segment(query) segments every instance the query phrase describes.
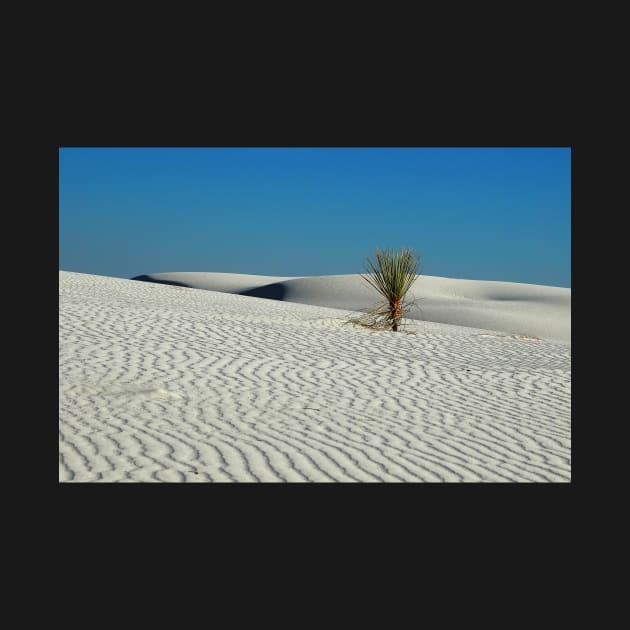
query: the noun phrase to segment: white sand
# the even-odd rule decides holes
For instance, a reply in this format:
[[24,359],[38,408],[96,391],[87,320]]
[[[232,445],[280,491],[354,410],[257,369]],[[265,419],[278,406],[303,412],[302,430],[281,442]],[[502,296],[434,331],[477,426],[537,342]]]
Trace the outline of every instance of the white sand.
[[[571,369],[569,289],[421,277],[424,295],[434,300],[433,313],[466,322],[493,322],[498,332],[431,321],[413,321],[407,330],[414,334],[370,331],[342,323],[349,311],[297,303],[305,300],[339,301],[338,286],[352,287],[350,301],[361,297],[352,276],[283,279],[229,274],[202,274],[217,290],[203,290],[61,271],[59,327],[60,481],[263,482],[297,481],[568,482],[571,478]],[[275,283],[284,285],[284,302],[245,296],[234,293]],[[562,342],[511,337],[508,332],[547,332]]]
[[[409,292],[417,299],[418,308],[410,313],[410,318],[426,321],[468,326],[509,333],[521,333],[570,344],[571,326],[571,289],[529,284],[455,279],[420,275]],[[261,296],[280,298],[285,301],[352,310],[360,310],[373,304],[376,299],[374,292],[358,274],[304,277],[280,277],[239,274],[193,272],[152,273],[143,277],[159,282],[177,282],[189,287],[231,293],[246,293],[256,289]]]

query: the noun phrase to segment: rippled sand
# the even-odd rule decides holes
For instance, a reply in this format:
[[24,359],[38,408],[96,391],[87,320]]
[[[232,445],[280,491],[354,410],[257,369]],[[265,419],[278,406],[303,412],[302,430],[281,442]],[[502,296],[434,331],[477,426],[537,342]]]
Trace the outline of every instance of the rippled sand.
[[571,351],[569,344],[455,325],[415,320],[406,329],[410,334],[370,331],[343,324],[348,310],[62,271],[60,275],[59,345],[59,480],[66,482],[130,481],[143,482],[323,482],[338,481],[521,482],[570,481],[571,427],[570,423]]

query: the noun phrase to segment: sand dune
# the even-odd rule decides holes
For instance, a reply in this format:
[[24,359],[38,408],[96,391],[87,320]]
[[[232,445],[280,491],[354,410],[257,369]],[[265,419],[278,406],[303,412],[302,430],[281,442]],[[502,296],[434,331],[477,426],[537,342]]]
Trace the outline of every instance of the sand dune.
[[[285,278],[215,274],[156,274],[163,280],[203,283],[205,290],[60,271],[59,278],[59,480],[65,482],[511,482],[566,482],[571,480],[571,351],[568,343],[521,338],[485,329],[488,322],[521,332],[544,330],[559,337],[566,336],[570,289],[422,277],[416,282],[428,313],[467,322],[465,327],[428,319],[411,321],[408,334],[370,331],[343,324],[348,309],[367,298],[356,277]],[[282,300],[257,299],[271,284]],[[325,299],[324,306],[298,302]],[[545,313],[545,321],[537,324],[534,314]],[[469,305],[463,316],[454,305]],[[477,319],[485,326],[469,327]]]
[[[538,285],[502,282],[455,279],[420,275],[410,290],[417,300],[417,307],[409,316],[414,319],[473,327],[508,333],[521,333],[570,344],[571,334],[571,289]],[[293,302],[351,310],[360,310],[370,306],[376,299],[373,291],[357,274],[303,277],[279,277],[238,274],[194,272],[153,273],[137,277],[146,281],[175,283],[187,287],[261,297]]]

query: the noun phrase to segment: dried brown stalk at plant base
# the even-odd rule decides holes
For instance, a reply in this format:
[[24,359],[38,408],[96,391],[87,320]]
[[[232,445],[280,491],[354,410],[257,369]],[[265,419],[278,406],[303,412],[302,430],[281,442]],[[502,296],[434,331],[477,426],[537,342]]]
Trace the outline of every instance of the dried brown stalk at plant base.
[[366,265],[366,274],[360,276],[381,295],[381,301],[359,317],[349,320],[353,323],[373,329],[398,331],[403,318],[409,312],[411,304],[407,299],[407,293],[417,276],[419,259],[411,249],[407,248],[398,251],[390,249],[383,251],[376,248],[376,264],[367,258]]

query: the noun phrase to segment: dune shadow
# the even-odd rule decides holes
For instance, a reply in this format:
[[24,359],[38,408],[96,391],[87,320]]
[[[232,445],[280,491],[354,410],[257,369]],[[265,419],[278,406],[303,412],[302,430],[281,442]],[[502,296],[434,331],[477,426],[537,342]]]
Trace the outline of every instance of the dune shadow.
[[[272,283],[267,285],[237,292],[233,292],[238,295],[277,300],[282,301],[285,297],[287,291],[285,286],[281,283]],[[198,288],[182,282],[157,278],[150,275],[143,274],[130,279],[133,280],[189,288]]]
[[282,301],[286,295],[287,289],[282,283],[274,283],[238,292],[239,295],[269,299],[278,300]]
[[139,275],[130,279],[145,282],[149,282],[168,285],[177,286],[188,288],[194,288],[189,285],[181,282],[162,279],[155,278],[151,276],[147,275]]

